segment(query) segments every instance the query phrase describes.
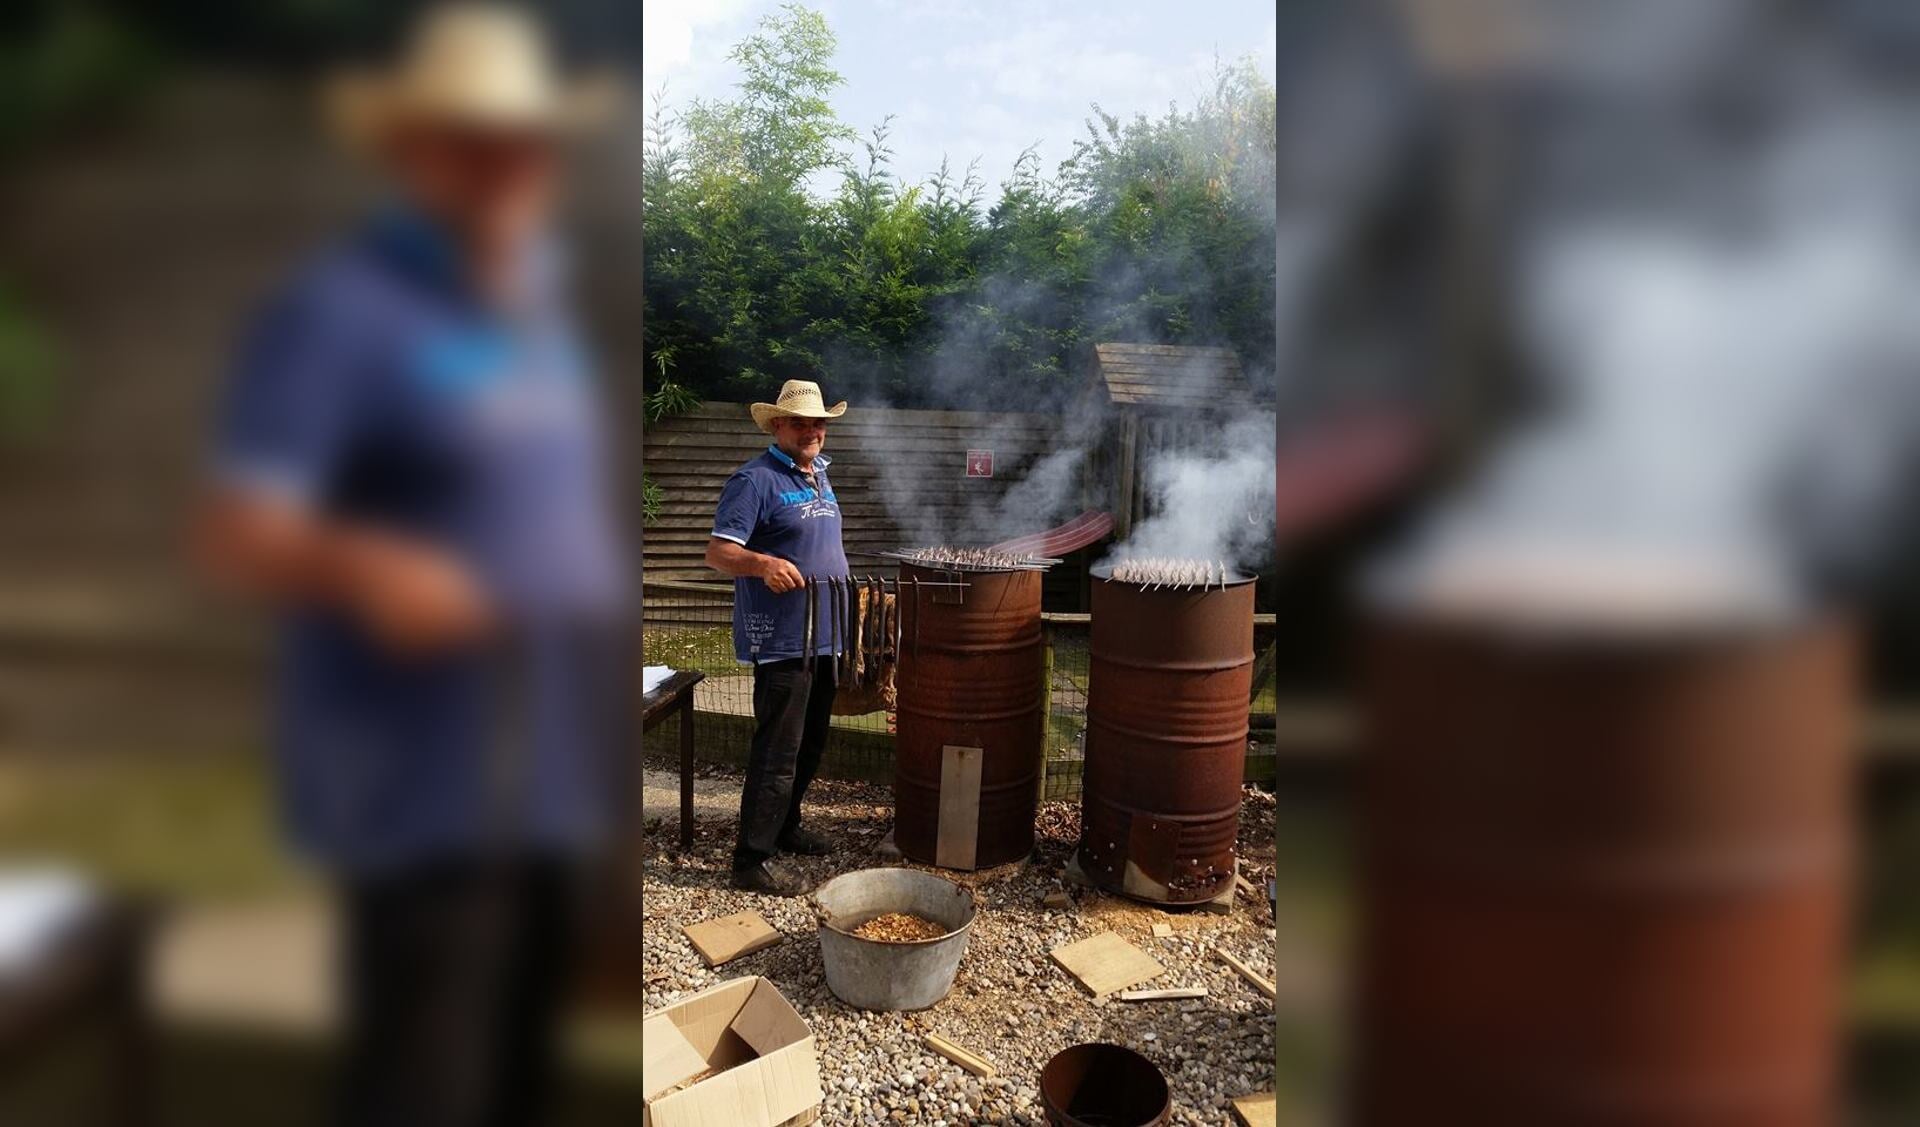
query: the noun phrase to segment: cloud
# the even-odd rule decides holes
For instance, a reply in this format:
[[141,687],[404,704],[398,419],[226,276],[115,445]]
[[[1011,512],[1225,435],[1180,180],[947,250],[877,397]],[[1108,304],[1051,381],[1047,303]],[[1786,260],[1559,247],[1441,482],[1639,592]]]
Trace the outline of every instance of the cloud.
[[[1102,7],[1084,1],[1038,16],[1006,0],[972,0],[943,4],[910,3],[905,0],[813,0],[841,40],[835,66],[848,80],[832,97],[841,119],[863,134],[889,112],[895,116],[891,139],[894,172],[914,184],[932,176],[944,153],[958,174],[976,156],[990,193],[1008,176],[1020,151],[1035,143],[1049,175],[1083,135],[1093,103],[1124,117],[1163,113],[1171,101],[1187,106],[1207,89],[1214,56],[1211,40],[1219,38],[1218,56],[1229,61],[1251,53],[1272,67],[1274,18],[1203,13],[1204,30],[1146,5]],[[760,18],[777,10],[773,0],[649,0],[645,7],[645,84],[652,92],[666,79],[670,103],[682,107],[695,96],[727,96],[739,75],[725,54]],[[814,189],[832,190],[838,176],[818,177]],[[1266,36],[1246,35],[1263,23]]]
[[989,89],[1007,98],[1036,103],[1056,102],[1062,90],[1069,90],[1088,101],[1120,100],[1130,104],[1148,102],[1174,87],[1163,60],[1155,60],[1137,51],[1108,44],[1089,34],[1098,29],[1079,22],[1056,19],[1026,22],[981,43],[954,46],[946,52],[945,63],[956,70],[970,70],[986,76]]
[[730,66],[725,57],[750,11],[757,12],[767,6],[750,0],[647,0],[643,10],[643,74],[649,87],[658,87],[663,79],[689,95],[714,92],[703,83],[723,73]]

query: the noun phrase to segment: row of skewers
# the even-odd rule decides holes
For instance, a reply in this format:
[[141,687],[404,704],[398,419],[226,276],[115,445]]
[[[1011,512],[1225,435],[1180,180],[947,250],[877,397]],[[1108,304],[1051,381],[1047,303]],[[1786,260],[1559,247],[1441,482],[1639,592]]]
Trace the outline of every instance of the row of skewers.
[[882,550],[878,555],[924,566],[960,571],[1046,570],[1063,561],[1056,558],[1042,557],[983,548],[937,546]]
[[1160,588],[1198,588],[1204,591],[1215,586],[1224,587],[1239,577],[1227,563],[1218,560],[1160,557],[1135,557],[1115,561],[1107,577],[1114,581],[1141,585],[1149,590]]

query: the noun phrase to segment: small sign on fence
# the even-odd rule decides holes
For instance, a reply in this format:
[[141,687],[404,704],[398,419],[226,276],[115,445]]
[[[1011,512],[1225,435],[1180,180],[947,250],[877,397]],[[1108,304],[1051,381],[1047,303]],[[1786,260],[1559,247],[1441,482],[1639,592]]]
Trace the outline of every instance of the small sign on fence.
[[968,450],[964,477],[971,478],[991,478],[993,474],[993,452],[989,450]]

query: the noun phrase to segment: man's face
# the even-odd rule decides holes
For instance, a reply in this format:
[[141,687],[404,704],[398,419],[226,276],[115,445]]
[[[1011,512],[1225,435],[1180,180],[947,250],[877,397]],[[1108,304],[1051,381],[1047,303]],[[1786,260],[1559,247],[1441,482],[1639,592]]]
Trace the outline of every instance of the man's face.
[[811,459],[823,449],[827,429],[825,420],[788,417],[774,419],[772,424],[776,441],[783,451],[797,460],[805,461]]
[[540,229],[554,205],[561,165],[553,141],[536,133],[473,129],[441,124],[420,124],[402,130],[391,142],[391,163],[404,188],[429,211],[453,223],[466,233],[494,245],[508,245]]

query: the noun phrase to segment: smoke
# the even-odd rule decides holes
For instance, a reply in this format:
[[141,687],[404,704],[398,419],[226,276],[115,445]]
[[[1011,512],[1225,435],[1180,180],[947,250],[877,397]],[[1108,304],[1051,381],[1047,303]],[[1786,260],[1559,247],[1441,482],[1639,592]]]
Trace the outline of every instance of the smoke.
[[[1919,421],[1920,323],[1907,307],[1920,281],[1920,233],[1914,224],[1920,164],[1906,138],[1912,111],[1801,58],[1729,134],[1723,122],[1668,117],[1637,135],[1632,114],[1597,115],[1608,146],[1579,153],[1584,182],[1547,193],[1519,232],[1517,325],[1546,406],[1426,528],[1413,553],[1388,574],[1425,592],[1511,606],[1535,582],[1542,597],[1603,604],[1622,598],[1659,611],[1753,618],[1792,611],[1834,580],[1855,580],[1871,571],[1898,497],[1903,447]],[[1663,159],[1655,176],[1634,145],[1655,146]]]
[[1160,454],[1146,465],[1144,477],[1149,515],[1115,551],[1115,559],[1165,557],[1223,561],[1246,573],[1261,570],[1274,558],[1276,424],[1272,414],[1252,411],[1231,421],[1220,430],[1217,447],[1199,452]]
[[[883,466],[873,486],[907,545],[986,545],[1055,527],[1100,499],[1088,477],[1088,461],[1103,438],[1107,412],[1096,400],[1085,397],[1064,403],[1058,414],[1033,411],[1031,420],[1015,422],[1002,415],[986,416],[996,420],[969,435],[969,442],[996,452],[995,480],[967,483],[978,492],[956,491],[955,467],[909,456],[893,459]],[[1017,460],[1007,460],[1008,453],[1026,451]]]
[[[1215,244],[1191,245],[1179,237],[1143,242],[1130,253],[1103,256],[1089,277],[1050,277],[1026,267],[987,274],[961,299],[937,303],[927,345],[902,366],[895,357],[827,356],[838,386],[868,405],[1026,414],[1045,421],[1048,433],[1037,442],[1032,423],[1014,419],[986,423],[969,440],[999,451],[1025,451],[1024,458],[996,460],[994,485],[969,483],[956,491],[953,468],[929,459],[899,458],[886,465],[873,486],[905,540],[917,544],[985,544],[1054,527],[1087,508],[1111,505],[1115,482],[1093,479],[1095,453],[1110,446],[1116,413],[1093,384],[1092,348],[1102,342],[1229,344],[1227,325],[1234,316],[1265,320],[1265,295],[1274,287],[1276,270],[1271,170],[1255,191],[1243,184],[1230,187],[1259,234],[1224,258]],[[1271,400],[1274,374],[1270,336],[1242,358],[1258,399]],[[1176,381],[1198,407],[1215,403],[1208,364]],[[1201,458],[1231,465],[1242,458],[1220,433],[1207,433]],[[1021,190],[1049,197],[1057,186],[1027,180]],[[1239,533],[1231,530],[1202,538],[1207,543],[1233,544]],[[1271,486],[1273,438],[1268,434],[1265,475]],[[1081,200],[1089,222],[1100,222],[1097,205]],[[1141,466],[1150,483],[1159,470],[1151,459]]]

